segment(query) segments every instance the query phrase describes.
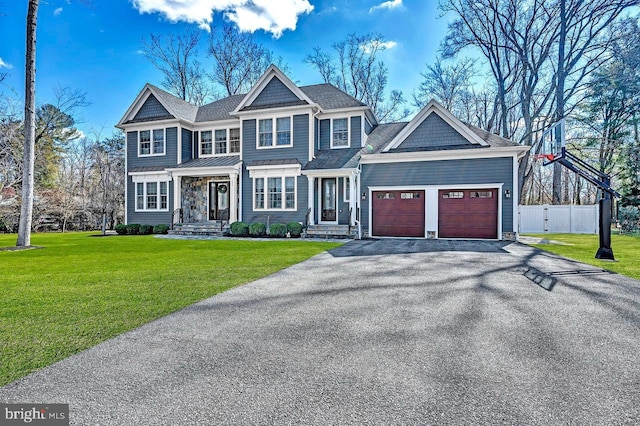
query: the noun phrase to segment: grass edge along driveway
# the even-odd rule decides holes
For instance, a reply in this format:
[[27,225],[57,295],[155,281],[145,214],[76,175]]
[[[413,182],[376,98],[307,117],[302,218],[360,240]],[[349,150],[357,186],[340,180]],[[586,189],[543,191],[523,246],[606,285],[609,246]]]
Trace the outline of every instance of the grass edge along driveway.
[[[289,240],[258,241],[246,240],[184,240],[158,239],[151,236],[128,236],[92,237],[90,233],[67,233],[63,234],[33,234],[32,245],[45,248],[19,251],[0,251],[1,282],[0,287],[0,386],[134,328],[233,287],[261,278],[340,245],[336,243]],[[0,235],[0,248],[14,246],[16,235]]]
[[599,246],[599,235],[573,234],[525,234],[529,236],[542,238],[550,242],[545,244],[530,244],[533,246],[543,250],[627,276],[636,279],[640,279],[640,244],[640,237],[625,235],[612,235],[612,248],[616,261],[596,260],[595,255]]

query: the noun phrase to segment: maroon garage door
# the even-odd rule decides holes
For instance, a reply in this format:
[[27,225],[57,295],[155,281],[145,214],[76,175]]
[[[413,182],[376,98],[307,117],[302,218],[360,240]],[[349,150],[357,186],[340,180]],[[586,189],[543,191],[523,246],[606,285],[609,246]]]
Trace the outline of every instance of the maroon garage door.
[[425,237],[425,191],[397,190],[399,191],[373,191],[372,196],[372,236],[378,236],[409,237]]
[[473,190],[439,190],[438,224],[439,230],[438,234],[439,238],[472,238],[497,239],[498,201],[497,197],[498,193],[497,189],[477,189]]

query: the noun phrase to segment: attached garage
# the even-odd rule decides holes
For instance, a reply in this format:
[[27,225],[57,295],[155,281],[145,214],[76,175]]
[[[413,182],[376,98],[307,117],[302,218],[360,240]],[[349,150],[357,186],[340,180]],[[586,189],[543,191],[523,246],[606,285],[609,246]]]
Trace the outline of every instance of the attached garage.
[[425,237],[425,191],[407,190],[391,190],[387,191],[372,191],[372,235],[377,236],[402,237]]
[[438,238],[463,238],[498,239],[498,189],[448,189],[438,191]]

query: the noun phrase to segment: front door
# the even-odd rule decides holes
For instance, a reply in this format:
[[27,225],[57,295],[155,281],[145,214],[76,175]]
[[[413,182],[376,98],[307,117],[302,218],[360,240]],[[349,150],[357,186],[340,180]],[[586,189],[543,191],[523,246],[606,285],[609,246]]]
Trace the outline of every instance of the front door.
[[321,201],[321,222],[336,222],[337,220],[336,208],[337,178],[323,178],[321,181],[322,192]]
[[209,182],[209,220],[229,220],[229,202],[230,196],[229,192],[230,186],[229,182]]

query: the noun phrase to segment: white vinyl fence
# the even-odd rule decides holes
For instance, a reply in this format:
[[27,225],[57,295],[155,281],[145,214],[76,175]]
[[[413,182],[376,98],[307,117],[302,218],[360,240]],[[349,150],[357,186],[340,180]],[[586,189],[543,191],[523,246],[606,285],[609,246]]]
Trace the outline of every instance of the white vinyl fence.
[[599,209],[598,205],[521,205],[519,208],[519,233],[561,233],[584,234],[597,234],[599,230],[598,226],[599,218]]

